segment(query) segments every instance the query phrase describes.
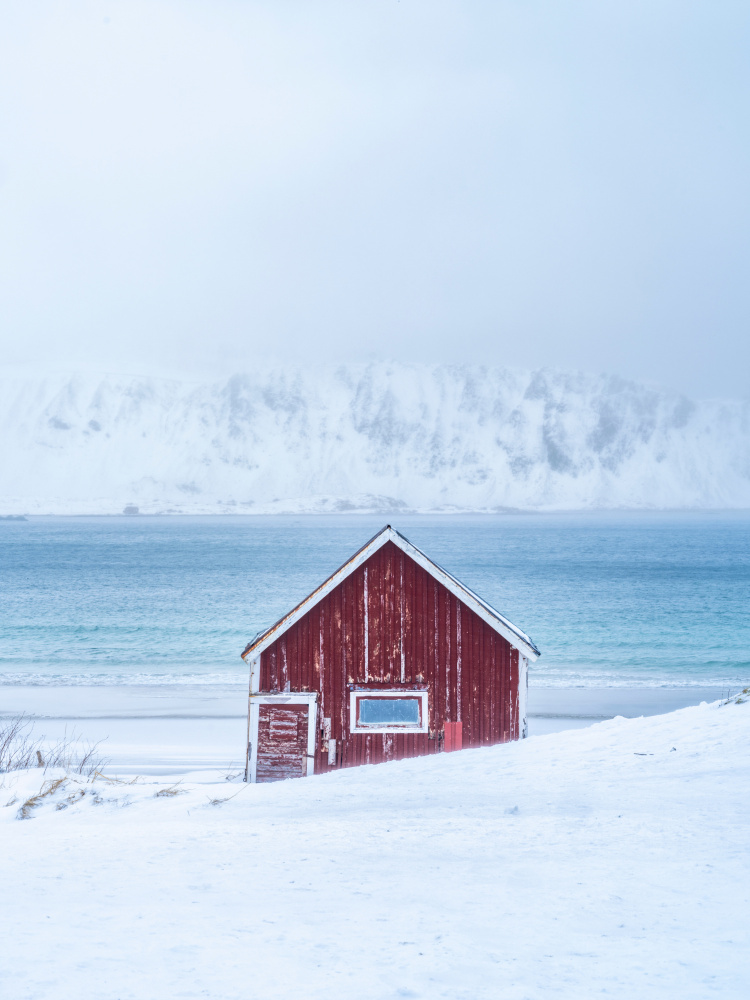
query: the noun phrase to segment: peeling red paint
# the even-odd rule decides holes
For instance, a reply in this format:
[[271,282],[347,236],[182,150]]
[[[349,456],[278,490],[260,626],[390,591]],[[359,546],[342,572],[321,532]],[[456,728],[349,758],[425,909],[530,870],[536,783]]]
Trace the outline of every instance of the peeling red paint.
[[[388,540],[290,626],[277,622],[278,636],[260,652],[259,692],[318,692],[318,736],[315,754],[315,772],[433,753],[443,749],[447,723],[457,724],[448,730],[451,748],[479,747],[520,738],[522,721],[519,717],[519,650],[409,555]],[[359,733],[350,732],[350,692],[353,686],[376,689],[428,689],[429,732]],[[335,740],[335,761],[329,764],[329,739]]]

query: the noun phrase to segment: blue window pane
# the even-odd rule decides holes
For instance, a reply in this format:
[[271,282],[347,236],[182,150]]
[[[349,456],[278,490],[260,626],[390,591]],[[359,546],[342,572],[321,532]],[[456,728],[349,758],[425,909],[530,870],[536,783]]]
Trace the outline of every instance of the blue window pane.
[[419,709],[419,700],[415,698],[363,698],[358,700],[359,714],[359,725],[395,725],[420,726]]

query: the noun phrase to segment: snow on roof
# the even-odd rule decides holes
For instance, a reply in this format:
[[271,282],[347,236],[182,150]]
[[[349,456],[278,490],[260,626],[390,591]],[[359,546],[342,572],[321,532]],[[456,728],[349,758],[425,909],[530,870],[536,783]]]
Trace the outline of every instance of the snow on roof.
[[257,656],[274,642],[338,585],[360,567],[378,550],[390,541],[411,558],[531,661],[535,661],[541,654],[529,636],[514,625],[485,601],[430,559],[399,532],[387,524],[332,575],[297,606],[267,629],[256,634],[241,655],[244,660],[252,653]]

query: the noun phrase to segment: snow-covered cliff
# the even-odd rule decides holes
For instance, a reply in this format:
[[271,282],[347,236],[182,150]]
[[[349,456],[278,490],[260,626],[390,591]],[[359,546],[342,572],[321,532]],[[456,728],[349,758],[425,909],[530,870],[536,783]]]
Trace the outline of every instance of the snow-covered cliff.
[[416,509],[750,507],[750,404],[730,401],[694,401],[615,378],[545,370],[530,373],[504,369],[378,363],[311,369],[265,369],[206,384],[140,377],[76,375],[0,379],[0,513],[120,513],[129,504],[145,512],[237,512]]

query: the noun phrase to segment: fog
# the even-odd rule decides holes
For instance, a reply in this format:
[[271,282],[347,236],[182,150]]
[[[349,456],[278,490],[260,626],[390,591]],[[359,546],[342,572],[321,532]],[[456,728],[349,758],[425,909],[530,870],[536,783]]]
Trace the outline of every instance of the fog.
[[200,377],[251,368],[256,361],[365,361],[369,359],[578,368],[657,382],[697,396],[747,396],[750,392],[748,318],[750,7],[745,3],[628,2],[415,2],[411,0],[212,2],[6,2],[0,13],[0,342],[4,365],[98,369]]

